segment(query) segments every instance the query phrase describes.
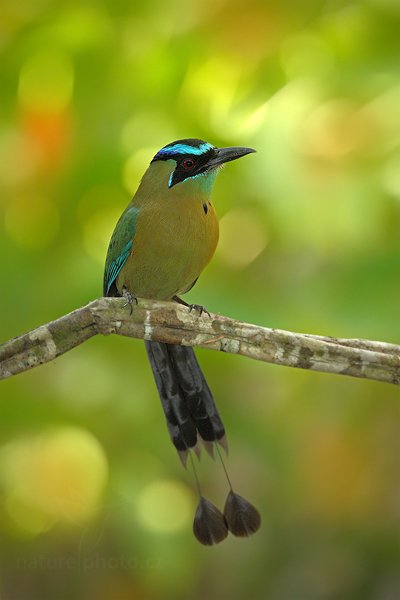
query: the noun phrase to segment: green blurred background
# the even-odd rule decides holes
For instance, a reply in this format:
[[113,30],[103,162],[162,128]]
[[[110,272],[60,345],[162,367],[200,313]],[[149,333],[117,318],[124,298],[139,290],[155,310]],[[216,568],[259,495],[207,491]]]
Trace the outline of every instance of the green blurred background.
[[[1,339],[5,340],[81,306],[101,294],[104,256],[114,224],[132,195],[154,152],[176,138],[199,137],[218,145],[255,146],[259,153],[226,167],[217,181],[213,199],[221,219],[221,241],[215,258],[188,298],[218,312],[253,323],[305,332],[400,342],[400,4],[398,0],[229,0],[129,2],[125,0],[90,2],[35,0],[2,0],[0,7],[0,203]],[[51,363],[1,383],[0,426],[0,585],[3,598],[126,600],[151,599],[394,600],[400,598],[400,401],[395,386],[274,366],[203,350],[198,352],[227,427],[230,446],[228,466],[235,487],[262,510],[263,529],[249,540],[229,539],[214,549],[198,546],[190,530],[196,500],[190,472],[184,472],[169,439],[142,343],[129,339],[98,337]],[[228,490],[219,464],[204,456],[198,468],[206,496],[221,507]]]

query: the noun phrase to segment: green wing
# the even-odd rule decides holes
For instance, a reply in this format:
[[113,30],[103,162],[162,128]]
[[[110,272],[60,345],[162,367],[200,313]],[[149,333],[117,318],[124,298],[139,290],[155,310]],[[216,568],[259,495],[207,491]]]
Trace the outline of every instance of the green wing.
[[134,244],[134,238],[136,229],[136,225],[139,212],[139,208],[130,205],[122,215],[117,224],[111,238],[107,254],[105,267],[103,292],[105,296],[112,295],[111,289],[125,263],[132,251]]

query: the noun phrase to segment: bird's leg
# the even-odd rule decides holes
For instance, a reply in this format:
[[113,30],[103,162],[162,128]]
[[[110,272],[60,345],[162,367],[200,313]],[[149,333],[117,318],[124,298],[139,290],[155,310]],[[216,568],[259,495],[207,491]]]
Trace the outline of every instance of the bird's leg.
[[127,306],[131,307],[130,308],[130,315],[132,315],[133,311],[133,306],[134,302],[137,306],[138,302],[137,297],[132,293],[124,286],[122,289],[122,295],[125,300],[125,303],[123,307],[124,308]]
[[211,319],[211,315],[210,313],[204,306],[197,304],[190,304],[185,301],[179,297],[175,295],[172,299],[178,303],[189,308],[189,311],[195,310],[199,312],[201,317],[204,311]]

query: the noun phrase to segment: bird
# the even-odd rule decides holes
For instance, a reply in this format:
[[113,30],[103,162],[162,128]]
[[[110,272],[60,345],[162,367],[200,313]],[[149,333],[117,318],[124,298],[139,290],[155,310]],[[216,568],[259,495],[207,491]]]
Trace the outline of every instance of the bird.
[[[123,296],[131,307],[141,297],[155,300],[174,301],[198,312],[200,317],[208,311],[201,305],[188,303],[180,297],[193,288],[200,275],[213,256],[217,246],[219,235],[218,219],[210,196],[218,171],[227,163],[254,152],[252,148],[236,146],[232,147],[217,147],[201,139],[189,138],[174,141],[164,146],[155,154],[143,176],[136,192],[115,226],[108,248],[105,265],[103,292],[107,297]],[[145,340],[145,346],[163,408],[170,437],[184,466],[191,450],[199,454],[199,440],[212,456],[214,445],[220,444],[227,451],[225,429],[212,393],[191,347]],[[234,535],[248,535],[259,527],[259,515],[255,508],[242,497],[234,493],[228,477],[231,493],[224,515],[210,502],[202,497],[196,474],[200,498],[193,529],[198,540],[207,546],[226,538],[229,527],[226,521],[230,521]]]

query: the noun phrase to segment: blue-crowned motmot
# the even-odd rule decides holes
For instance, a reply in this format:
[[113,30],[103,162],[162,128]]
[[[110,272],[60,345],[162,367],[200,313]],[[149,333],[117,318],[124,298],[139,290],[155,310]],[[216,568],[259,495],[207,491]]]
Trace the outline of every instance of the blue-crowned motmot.
[[[119,220],[112,235],[107,254],[104,277],[104,295],[109,296],[124,296],[132,301],[136,296],[161,300],[174,300],[192,308],[203,308],[198,305],[188,305],[178,296],[190,290],[214,254],[218,240],[219,230],[216,214],[210,199],[212,189],[218,169],[226,163],[253,152],[252,148],[238,147],[218,148],[200,139],[184,139],[170,143],[157,152],[144,175],[136,193]],[[208,451],[212,452],[213,443],[217,442],[226,447],[224,427],[210,390],[191,347],[146,341],[146,348],[164,411],[171,439],[185,465],[190,448],[198,451],[198,440],[202,439]],[[258,529],[260,520],[255,508],[231,489],[225,507],[224,515],[208,501],[201,497],[194,523],[194,532],[199,541],[206,544],[215,543],[225,538],[229,529],[236,535],[248,535]]]

